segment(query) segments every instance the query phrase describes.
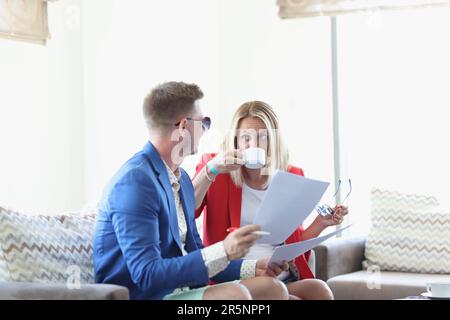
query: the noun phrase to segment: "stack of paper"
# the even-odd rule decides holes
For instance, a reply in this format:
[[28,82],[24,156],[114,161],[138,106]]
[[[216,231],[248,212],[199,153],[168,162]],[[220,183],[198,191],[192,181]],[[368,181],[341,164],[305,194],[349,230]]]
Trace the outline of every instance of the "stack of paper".
[[[270,232],[270,235],[263,236],[256,243],[276,245],[284,242],[304,221],[311,213],[317,205],[328,187],[329,183],[312,179],[282,171],[277,171],[270,184],[259,208],[255,216],[253,223],[261,226],[261,230]],[[272,258],[275,262],[280,262],[284,260],[288,261],[305,252],[334,235],[344,230],[342,229],[328,235],[293,244],[277,247]]]
[[272,256],[269,261],[269,264],[274,263],[280,265],[285,261],[290,261],[302,254],[310,250],[322,242],[336,235],[341,232],[350,227],[350,225],[346,227],[333,232],[323,236],[303,241],[282,246],[276,247]]

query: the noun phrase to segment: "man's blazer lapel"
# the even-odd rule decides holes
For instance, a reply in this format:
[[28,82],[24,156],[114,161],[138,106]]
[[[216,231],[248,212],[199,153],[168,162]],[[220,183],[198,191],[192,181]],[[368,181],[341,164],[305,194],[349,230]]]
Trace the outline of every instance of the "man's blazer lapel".
[[149,141],[144,148],[144,152],[148,157],[152,166],[157,174],[159,181],[165,192],[168,203],[169,211],[169,218],[170,228],[172,235],[181,251],[182,245],[179,233],[178,221],[177,217],[176,208],[174,201],[174,197],[172,189],[165,164],[164,164],[159,153]]

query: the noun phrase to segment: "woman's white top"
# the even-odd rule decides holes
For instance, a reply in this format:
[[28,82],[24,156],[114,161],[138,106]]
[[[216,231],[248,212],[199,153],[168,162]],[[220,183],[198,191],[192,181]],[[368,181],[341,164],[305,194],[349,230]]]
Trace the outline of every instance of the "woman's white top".
[[[250,187],[244,183],[242,190],[241,218],[241,227],[252,223],[258,209],[267,190],[260,190],[254,189]],[[244,259],[251,259],[255,260],[266,257],[270,257],[273,253],[275,248],[273,245],[265,244],[254,244],[250,249]],[[286,278],[289,274],[289,272],[285,271],[277,277],[281,280]]]

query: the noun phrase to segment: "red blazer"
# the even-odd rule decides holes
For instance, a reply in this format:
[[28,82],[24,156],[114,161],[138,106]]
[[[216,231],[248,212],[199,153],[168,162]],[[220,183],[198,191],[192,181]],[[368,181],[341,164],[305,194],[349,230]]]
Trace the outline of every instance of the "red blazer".
[[[201,205],[195,212],[195,217],[198,218],[204,210],[203,240],[205,247],[223,240],[227,235],[226,229],[230,227],[240,227],[241,217],[242,188],[236,186],[233,182],[229,174],[220,174],[214,181],[209,188]],[[310,255],[310,251],[294,259],[300,274],[300,279],[315,278],[310,269],[307,262]],[[286,241],[287,244],[301,241],[302,237],[303,227],[300,225]],[[216,156],[216,154],[205,154],[196,168],[196,175],[200,172],[207,162]],[[291,173],[303,176],[303,170],[293,166],[289,166],[287,171]]]

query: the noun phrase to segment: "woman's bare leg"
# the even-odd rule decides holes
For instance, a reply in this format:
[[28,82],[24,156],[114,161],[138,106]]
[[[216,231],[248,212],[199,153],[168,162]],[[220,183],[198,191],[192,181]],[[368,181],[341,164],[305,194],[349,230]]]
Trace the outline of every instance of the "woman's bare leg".
[[306,279],[286,284],[290,295],[293,295],[301,299],[306,300],[333,300],[334,298],[332,291],[324,281],[317,279]]
[[227,284],[222,284],[209,287],[204,291],[203,300],[251,300],[252,297],[248,289],[244,285],[233,283]]
[[251,295],[253,299],[258,300],[288,300],[289,296],[288,291],[285,285],[280,281],[276,279],[269,277],[256,277],[250,279],[242,280],[240,283],[245,286],[249,290]]

